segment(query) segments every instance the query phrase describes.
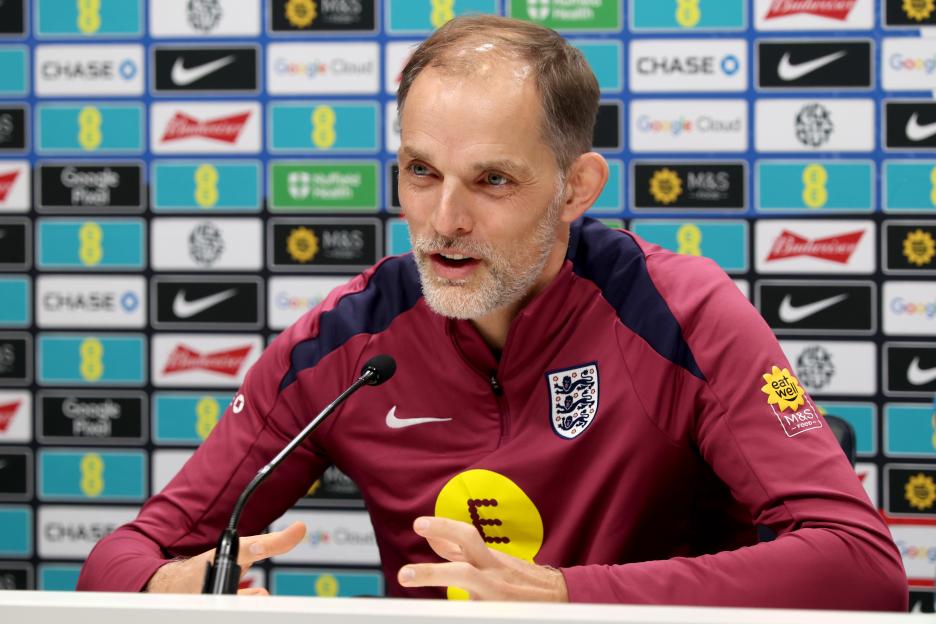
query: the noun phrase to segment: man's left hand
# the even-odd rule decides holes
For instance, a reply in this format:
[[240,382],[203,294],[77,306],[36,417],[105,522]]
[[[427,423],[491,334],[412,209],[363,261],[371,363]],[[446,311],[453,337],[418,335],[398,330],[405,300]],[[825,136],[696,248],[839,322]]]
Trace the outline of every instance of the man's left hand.
[[487,547],[478,531],[470,524],[440,517],[419,517],[414,522],[414,532],[426,538],[433,551],[447,561],[443,563],[411,564],[401,567],[397,579],[403,587],[452,586],[465,589],[472,600],[542,601],[569,602],[565,578],[559,570],[534,564]]

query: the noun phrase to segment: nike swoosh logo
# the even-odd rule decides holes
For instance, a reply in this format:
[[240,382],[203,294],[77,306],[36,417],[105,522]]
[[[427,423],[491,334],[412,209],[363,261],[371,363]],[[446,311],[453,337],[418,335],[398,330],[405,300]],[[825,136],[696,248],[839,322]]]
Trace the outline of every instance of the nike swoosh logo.
[[936,367],[925,369],[921,369],[919,366],[919,357],[915,357],[911,362],[907,371],[907,378],[909,382],[914,385],[923,385],[931,382],[936,379]]
[[237,289],[234,288],[198,299],[190,301],[186,299],[184,289],[177,292],[173,302],[172,310],[175,316],[181,319],[189,318],[234,296],[237,294]]
[[230,55],[204,64],[196,67],[186,68],[182,57],[177,58],[171,70],[171,80],[178,86],[186,86],[232,63],[235,59],[235,55]]
[[795,323],[815,314],[836,304],[847,298],[849,294],[845,293],[801,306],[794,306],[791,302],[792,296],[787,294],[781,302],[779,309],[779,319],[785,323]]
[[394,429],[399,429],[411,426],[434,422],[443,422],[453,420],[450,418],[432,418],[428,417],[401,419],[395,416],[396,405],[394,405],[388,412],[386,416],[386,423],[389,428]]
[[781,80],[786,81],[794,81],[827,65],[845,56],[848,51],[840,51],[808,61],[796,64],[790,63],[790,53],[788,52],[783,55],[778,66],[778,74]]
[[936,135],[936,123],[932,123],[924,125],[920,125],[918,121],[918,115],[915,111],[911,116],[907,122],[905,130],[907,138],[912,141],[922,141]]

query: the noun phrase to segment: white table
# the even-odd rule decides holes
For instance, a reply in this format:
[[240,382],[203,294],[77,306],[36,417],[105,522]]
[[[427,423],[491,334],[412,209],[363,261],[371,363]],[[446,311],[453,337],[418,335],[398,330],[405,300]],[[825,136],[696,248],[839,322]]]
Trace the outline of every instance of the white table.
[[460,624],[514,624],[532,622],[566,623],[623,622],[637,624],[849,624],[917,624],[936,621],[932,615],[860,612],[646,606],[473,602],[451,602],[439,600],[365,599],[285,597],[256,597],[75,592],[0,591],[0,622],[7,624],[359,624],[367,623],[398,624],[453,622]]

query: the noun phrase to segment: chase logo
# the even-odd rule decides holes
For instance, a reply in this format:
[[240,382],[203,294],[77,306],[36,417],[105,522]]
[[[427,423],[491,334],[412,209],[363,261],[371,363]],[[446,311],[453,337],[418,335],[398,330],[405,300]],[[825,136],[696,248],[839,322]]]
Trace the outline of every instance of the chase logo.
[[146,471],[146,456],[144,451],[114,451],[98,449],[51,450],[44,449],[39,451],[37,466],[38,495],[41,500],[60,501],[92,500],[97,501],[141,501],[147,496]]
[[36,37],[46,37],[130,37],[142,35],[142,0],[36,0]]
[[31,290],[30,277],[0,277],[0,319],[0,327],[24,327],[29,325],[31,317],[30,303],[31,297]]
[[35,48],[35,91],[38,96],[85,96],[92,95],[141,96],[143,92],[143,45],[93,45],[79,44],[75,45],[40,45]]
[[745,0],[630,0],[629,9],[631,28],[634,32],[647,31],[724,30],[744,30],[747,24],[746,4]]
[[682,254],[708,257],[713,260],[724,270],[729,273],[742,273],[748,271],[748,222],[738,220],[710,220],[691,222],[683,222],[667,220],[634,220],[631,225],[631,231],[648,241]]
[[0,556],[15,557],[29,557],[32,553],[32,510],[26,507],[12,506],[6,506],[0,509]]
[[383,576],[378,573],[317,570],[313,571],[284,569],[277,569],[272,572],[272,594],[288,596],[337,597],[382,596],[384,592]]
[[2,46],[0,50],[0,96],[23,96],[27,94],[29,89],[28,72],[28,49],[21,46]]
[[146,382],[146,344],[143,335],[93,335],[45,334],[39,336],[37,347],[37,378],[40,384],[57,385],[140,385]]
[[96,327],[106,329],[143,327],[145,323],[145,279],[142,275],[128,276],[39,275],[36,284],[37,325],[42,328],[87,328]]
[[261,204],[261,168],[257,161],[226,161],[177,162],[154,162],[151,175],[154,212],[189,212],[194,211],[257,212]]
[[374,161],[341,162],[335,161],[309,161],[305,162],[281,162],[271,164],[269,183],[271,191],[270,210],[275,211],[293,211],[376,212],[378,208],[378,164]]
[[936,212],[936,161],[915,160],[884,161],[882,194],[885,212],[902,213]]
[[376,152],[379,147],[378,109],[376,103],[352,102],[308,102],[273,103],[269,107],[269,150],[273,152],[287,152],[318,153],[355,151],[360,152]]
[[756,207],[761,212],[814,212],[865,213],[874,211],[875,169],[871,161],[785,161],[758,161],[756,171]]
[[153,441],[157,444],[165,444],[191,446],[198,446],[206,439],[223,415],[231,400],[230,392],[224,394],[203,392],[199,393],[185,392],[168,393],[159,391],[153,395]]
[[622,66],[623,45],[617,41],[581,40],[570,42],[581,51],[597,79],[601,93],[610,92],[619,92],[623,89],[622,79],[623,75]]
[[933,416],[933,405],[923,403],[919,404],[909,403],[890,403],[885,405],[884,412],[884,454],[890,457],[921,457],[936,458],[936,423]]
[[145,263],[144,224],[141,219],[109,219],[103,218],[92,220],[58,218],[39,220],[37,232],[37,265],[43,269],[74,269],[127,270],[142,269]]
[[140,153],[143,149],[143,128],[144,112],[142,104],[123,104],[83,103],[78,105],[64,104],[43,104],[37,106],[36,119],[37,132],[36,149],[41,153],[87,154]]
[[414,33],[426,34],[443,25],[456,16],[467,13],[481,13],[496,14],[498,10],[498,0],[425,0],[421,1],[405,0],[387,0],[385,7],[386,15],[386,30],[392,34]]

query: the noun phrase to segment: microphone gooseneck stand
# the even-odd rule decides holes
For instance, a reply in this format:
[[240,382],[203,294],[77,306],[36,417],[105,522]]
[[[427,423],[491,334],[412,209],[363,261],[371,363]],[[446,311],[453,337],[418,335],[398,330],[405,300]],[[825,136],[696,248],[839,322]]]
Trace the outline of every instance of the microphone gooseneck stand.
[[364,366],[358,379],[315,417],[274,459],[260,469],[238,498],[232,512],[228,525],[221,534],[216,549],[214,563],[208,563],[202,593],[207,594],[233,594],[237,592],[241,569],[238,564],[239,540],[237,529],[241,513],[250,497],[258,487],[278,465],[318,427],[325,418],[333,412],[335,408],[361,387],[365,385],[376,386],[386,381],[394,374],[396,366],[394,359],[387,355],[378,355],[368,361]]

